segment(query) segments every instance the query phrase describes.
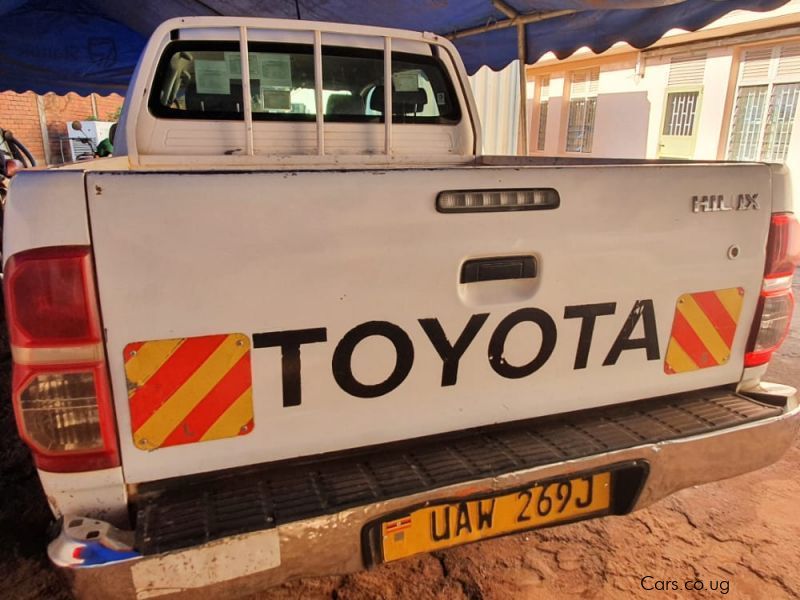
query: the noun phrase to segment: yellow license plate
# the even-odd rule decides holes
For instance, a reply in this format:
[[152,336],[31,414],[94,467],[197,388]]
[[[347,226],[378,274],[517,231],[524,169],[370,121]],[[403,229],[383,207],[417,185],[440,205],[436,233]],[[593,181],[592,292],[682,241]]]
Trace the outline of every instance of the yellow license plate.
[[434,504],[383,521],[380,525],[380,544],[383,561],[392,561],[420,553],[434,551],[466,543],[604,513],[608,512],[611,504],[611,475],[608,471],[574,478],[536,484],[528,488],[475,499]]

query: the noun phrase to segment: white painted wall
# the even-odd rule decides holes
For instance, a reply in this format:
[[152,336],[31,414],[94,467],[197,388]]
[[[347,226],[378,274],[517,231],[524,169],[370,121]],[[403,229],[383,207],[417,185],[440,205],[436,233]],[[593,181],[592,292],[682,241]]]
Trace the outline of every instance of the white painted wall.
[[729,84],[731,78],[736,78],[737,74],[732,72],[734,53],[733,49],[729,47],[707,52],[706,66],[703,84],[703,94],[701,110],[698,122],[699,126],[697,144],[694,155],[694,159],[716,159],[721,138],[727,143],[727,132],[723,131],[725,107]]
[[660,137],[665,109],[666,91],[669,75],[669,58],[657,58],[653,59],[644,59],[644,69],[642,79],[642,85],[646,88],[651,107],[651,111],[647,124],[647,138],[646,151],[643,157],[653,159],[658,157],[660,142]]
[[596,156],[624,158],[639,158],[645,156],[647,150],[648,128],[648,120],[651,113],[651,104],[646,85],[635,76],[635,56],[616,63],[602,66],[600,72],[595,129],[591,155]]
[[553,74],[550,76],[548,114],[546,126],[545,143],[545,154],[554,155],[563,154],[565,140],[561,134],[562,122],[562,112],[568,110],[568,100],[565,104],[564,94],[566,90],[566,82],[563,73],[559,74]]

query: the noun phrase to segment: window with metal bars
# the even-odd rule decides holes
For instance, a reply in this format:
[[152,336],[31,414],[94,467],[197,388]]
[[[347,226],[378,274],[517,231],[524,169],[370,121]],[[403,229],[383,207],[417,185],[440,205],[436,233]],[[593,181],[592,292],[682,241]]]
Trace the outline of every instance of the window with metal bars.
[[798,115],[797,106],[800,99],[800,45],[745,50],[740,69],[736,98],[734,103],[728,145],[727,158],[734,160],[757,160],[780,163],[786,160],[794,123]]
[[745,86],[738,89],[733,116],[728,154],[728,159],[741,160],[757,160],[759,155],[759,140],[763,126],[763,119],[768,86],[763,84],[762,86]]
[[570,95],[566,143],[565,148],[567,152],[576,152],[587,153],[591,152],[595,123],[599,76],[599,69],[576,71],[571,74]]
[[765,130],[762,142],[761,153],[762,160],[773,162],[784,162],[786,158],[800,92],[800,82],[790,84],[777,84],[773,86],[765,126]]
[[672,92],[667,95],[667,115],[664,122],[663,135],[676,136],[692,136],[694,131],[694,126],[699,97],[699,91],[688,91],[684,92]]

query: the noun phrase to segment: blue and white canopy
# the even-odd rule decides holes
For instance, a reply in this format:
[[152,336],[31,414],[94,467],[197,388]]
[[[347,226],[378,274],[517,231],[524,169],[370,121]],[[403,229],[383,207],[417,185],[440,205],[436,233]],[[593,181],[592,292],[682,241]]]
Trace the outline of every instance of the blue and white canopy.
[[639,48],[649,46],[672,27],[694,31],[736,8],[763,11],[777,8],[788,0],[134,0],[0,0],[0,90],[47,92],[123,93],[148,36],[160,22],[175,16],[220,15],[267,17],[342,22],[429,31],[452,37],[471,74],[484,65],[499,70],[518,57],[521,47],[528,65],[550,50],[562,58],[585,46],[600,53],[621,40]]

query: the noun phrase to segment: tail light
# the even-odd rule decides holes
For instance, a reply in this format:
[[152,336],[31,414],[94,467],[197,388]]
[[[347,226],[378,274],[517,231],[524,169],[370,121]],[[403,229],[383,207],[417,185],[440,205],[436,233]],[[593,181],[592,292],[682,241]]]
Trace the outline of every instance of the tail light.
[[15,254],[7,262],[5,272],[5,297],[13,364],[12,395],[18,428],[21,436],[31,449],[37,466],[47,471],[68,472],[95,470],[118,466],[119,462],[110,388],[104,352],[91,255],[88,247],[66,246],[36,249]]
[[772,216],[767,246],[766,263],[762,289],[745,356],[745,366],[757,366],[769,362],[773,353],[781,346],[788,332],[794,307],[794,299],[791,287],[794,272],[800,261],[800,225],[791,213],[781,213]]

